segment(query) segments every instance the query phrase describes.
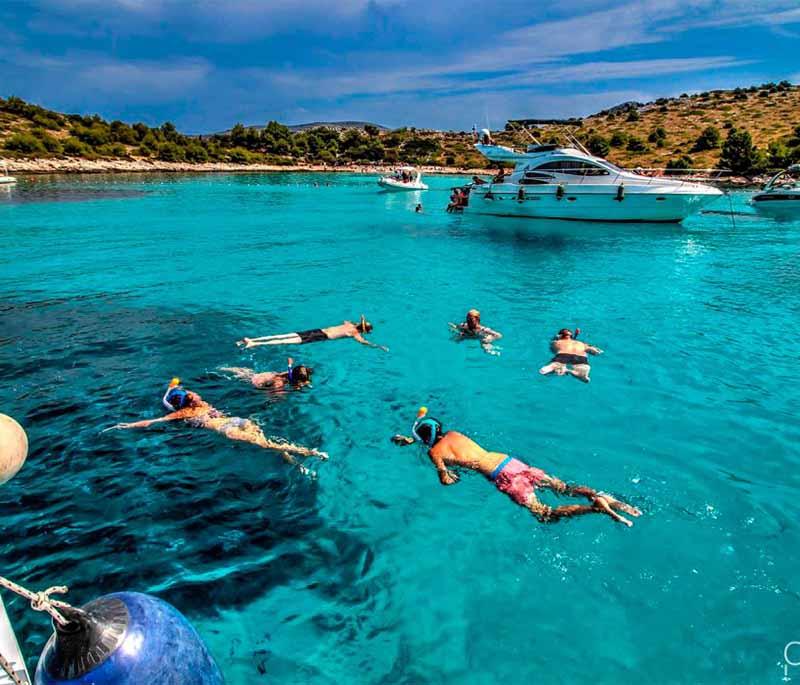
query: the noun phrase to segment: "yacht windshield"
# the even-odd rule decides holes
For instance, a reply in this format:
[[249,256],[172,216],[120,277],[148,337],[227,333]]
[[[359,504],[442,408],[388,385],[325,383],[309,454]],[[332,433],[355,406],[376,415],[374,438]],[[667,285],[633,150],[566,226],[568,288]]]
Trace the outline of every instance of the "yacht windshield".
[[610,172],[606,169],[593,163],[589,162],[574,160],[563,160],[559,161],[548,162],[536,167],[536,171],[552,171],[557,173],[587,176],[598,176],[609,175]]

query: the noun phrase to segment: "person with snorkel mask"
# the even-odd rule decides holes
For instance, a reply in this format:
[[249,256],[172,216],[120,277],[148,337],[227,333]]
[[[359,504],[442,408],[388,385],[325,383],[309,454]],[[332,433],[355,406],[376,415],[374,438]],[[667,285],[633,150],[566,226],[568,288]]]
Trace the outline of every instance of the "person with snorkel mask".
[[461,338],[478,338],[484,351],[493,355],[500,355],[499,351],[493,346],[493,342],[503,337],[502,334],[486,326],[481,323],[481,313],[476,309],[471,309],[466,313],[465,322],[457,324],[450,322],[449,327]]
[[574,333],[566,328],[562,328],[551,342],[551,349],[555,354],[550,363],[542,367],[538,372],[543,375],[554,373],[559,376],[571,375],[586,383],[590,382],[589,376],[591,368],[588,361],[587,354],[598,355],[604,352],[599,348],[577,340],[581,329],[576,329]]
[[362,313],[359,323],[355,324],[349,321],[345,321],[340,325],[319,329],[253,338],[244,338],[237,342],[238,347],[249,348],[266,345],[306,344],[316,342],[346,338],[351,338],[361,344],[389,352],[387,347],[375,344],[367,340],[363,336],[372,332],[373,328],[371,323],[367,321]]
[[[502,453],[488,451],[466,436],[456,431],[444,432],[440,421],[427,415],[427,408],[421,407],[412,428],[412,437],[396,435],[391,439],[396,445],[402,446],[420,443],[428,447],[428,455],[438,474],[441,485],[454,485],[460,478],[450,467],[461,467],[479,472],[495,483],[496,487],[518,504],[528,509],[541,522],[552,522],[564,518],[593,513],[605,514],[629,527],[634,524],[617,512],[622,512],[634,517],[642,515],[638,509],[618,500],[606,493],[599,492],[584,486],[569,485],[537,468]],[[553,508],[540,502],[536,495],[536,490],[549,489],[555,494],[587,498],[591,505],[564,505]]]
[[238,379],[247,381],[257,388],[262,389],[269,389],[278,391],[287,388],[297,390],[310,385],[313,372],[313,368],[303,365],[294,366],[294,361],[291,357],[287,359],[287,370],[283,372],[266,372],[256,373],[253,369],[240,367],[220,367],[220,370],[232,373]]
[[154,424],[179,420],[183,420],[190,426],[214,431],[231,440],[248,442],[263,448],[277,451],[287,463],[297,465],[302,472],[310,473],[306,467],[298,464],[293,455],[308,456],[315,456],[321,459],[327,459],[328,455],[324,452],[286,442],[276,441],[266,437],[260,427],[252,420],[228,416],[203,400],[199,394],[186,390],[182,387],[178,378],[173,378],[162,398],[162,404],[169,413],[159,418],[128,423],[119,423],[105,430],[142,428],[146,428]]

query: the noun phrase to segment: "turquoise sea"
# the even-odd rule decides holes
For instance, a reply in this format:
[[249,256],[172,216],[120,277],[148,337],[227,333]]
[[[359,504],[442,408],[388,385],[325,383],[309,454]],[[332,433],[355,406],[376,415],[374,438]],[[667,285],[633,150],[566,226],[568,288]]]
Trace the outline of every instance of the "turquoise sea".
[[[786,642],[800,639],[800,492],[796,325],[800,314],[800,224],[756,217],[740,192],[731,198],[736,217],[707,213],[676,226],[563,224],[446,215],[447,190],[458,179],[432,176],[421,215],[413,211],[418,196],[380,193],[372,176],[272,174],[34,178],[0,194],[0,409],[26,425],[32,446],[26,468],[0,491],[0,573],[37,589],[63,582],[78,605],[106,592],[126,589],[154,593],[181,609],[202,633],[231,684],[280,683],[284,685],[566,683],[780,683]],[[489,448],[514,454],[560,477],[614,492],[645,510],[631,530],[598,515],[543,526],[475,473],[444,489],[417,447],[398,449],[387,438],[408,430],[419,405]],[[175,375],[222,410],[259,420],[266,432],[323,448],[332,455],[312,481],[264,450],[180,425],[101,434],[112,423],[160,415],[164,385]],[[236,339],[331,325],[363,313],[374,323],[373,341],[390,346],[388,354],[346,341],[241,352]],[[583,338],[607,351],[593,364],[592,383],[538,375],[552,334],[561,326],[580,326]],[[281,371],[288,353],[315,368],[313,390],[271,397],[217,371],[222,365]],[[505,333],[499,357],[450,338],[446,322],[460,320],[471,306],[482,310],[484,323]],[[32,666],[50,631],[46,618],[12,599],[8,608]]]

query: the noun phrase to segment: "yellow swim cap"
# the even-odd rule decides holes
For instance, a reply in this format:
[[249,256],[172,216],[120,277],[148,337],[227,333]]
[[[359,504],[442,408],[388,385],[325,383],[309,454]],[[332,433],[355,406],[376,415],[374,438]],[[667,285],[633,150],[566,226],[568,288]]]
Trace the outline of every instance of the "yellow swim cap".
[[179,384],[180,386],[180,380],[178,377],[174,377],[170,382],[169,384],[169,388],[173,388],[178,386]]
[[417,417],[418,419],[423,417],[427,414],[428,410],[428,408],[424,406],[423,406],[418,409]]

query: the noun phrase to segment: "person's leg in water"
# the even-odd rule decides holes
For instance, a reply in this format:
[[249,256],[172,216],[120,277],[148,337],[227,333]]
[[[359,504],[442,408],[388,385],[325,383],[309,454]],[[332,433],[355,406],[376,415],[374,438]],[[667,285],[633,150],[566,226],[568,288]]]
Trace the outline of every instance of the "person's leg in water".
[[540,368],[539,373],[545,375],[552,373],[561,376],[565,375],[567,373],[567,369],[566,365],[560,362],[552,362]]
[[615,510],[621,511],[635,517],[641,516],[641,510],[617,499],[606,493],[597,491],[586,486],[578,485],[570,485],[552,476],[548,476],[542,480],[539,487],[547,488],[559,495],[564,495],[574,497],[584,497],[594,503],[596,512],[598,508],[602,513],[606,513],[626,525],[631,526],[631,522],[616,514]]
[[252,369],[240,367],[220,367],[220,371],[225,371],[231,373],[237,378],[248,382],[258,388],[272,385],[275,379],[278,374],[274,372],[267,372],[257,373]]
[[268,336],[257,338],[244,338],[236,343],[240,347],[249,348],[266,345],[302,344],[302,338],[296,333],[289,333],[280,335]]
[[288,462],[293,464],[297,462],[289,455],[294,454],[302,456],[315,456],[323,460],[328,458],[327,453],[288,442],[279,442],[268,439],[258,425],[253,421],[236,417],[231,417],[216,430],[232,440],[249,442],[264,448],[280,452]]
[[590,382],[589,374],[591,368],[589,364],[577,364],[573,365],[571,369],[567,369],[567,373],[586,383]]
[[249,368],[239,367],[220,367],[220,371],[231,373],[238,379],[247,381],[251,382],[255,375],[254,370]]

